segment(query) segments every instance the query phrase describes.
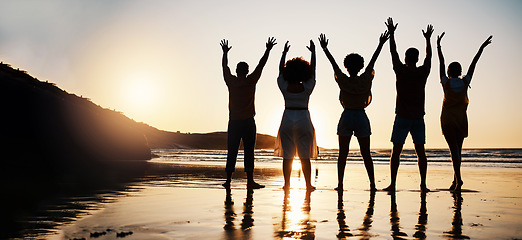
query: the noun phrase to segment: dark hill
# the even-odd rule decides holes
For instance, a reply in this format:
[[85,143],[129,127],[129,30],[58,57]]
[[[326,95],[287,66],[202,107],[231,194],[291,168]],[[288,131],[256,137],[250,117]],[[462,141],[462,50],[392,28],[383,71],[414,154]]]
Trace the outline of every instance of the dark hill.
[[88,99],[80,97],[62,90],[51,83],[39,81],[23,71],[13,69],[8,65],[1,63],[0,68],[0,104],[3,113],[1,129],[5,140],[3,155],[16,159],[71,159],[82,158],[116,160],[129,160],[150,159],[150,149],[147,145],[144,135],[137,127],[137,123],[118,112],[106,109],[94,104]]
[[[23,236],[23,229],[31,229],[36,226],[27,225],[26,217],[35,215],[48,202],[66,195],[91,194],[103,189],[117,189],[134,179],[142,177],[150,171],[148,162],[144,161],[151,158],[151,148],[189,148],[226,149],[226,133],[220,132],[205,134],[190,134],[176,133],[159,130],[144,123],[139,123],[116,111],[100,107],[86,98],[69,93],[46,81],[41,81],[20,70],[14,69],[5,63],[0,63],[0,119],[1,145],[0,187],[5,196],[0,221],[0,239]],[[273,148],[274,137],[266,135],[258,134],[257,148]]]
[[[151,148],[159,148],[190,149],[208,149],[227,150],[227,132],[197,133],[184,133],[163,131],[146,125],[143,126],[143,131],[147,138],[149,144]],[[274,149],[275,137],[269,135],[257,133],[256,142],[256,149]]]
[[[93,103],[87,98],[68,93],[51,83],[41,81],[20,70],[11,68],[8,64],[0,63],[0,102],[3,114],[1,128],[5,144],[2,145],[4,157],[8,159],[22,159],[26,161],[35,161],[40,158],[49,161],[61,160],[74,161],[78,159],[101,160],[137,160],[150,159],[151,155],[150,148],[221,149],[226,149],[226,132],[218,132],[203,134],[196,134],[162,131],[143,123],[139,123],[127,117],[120,112],[103,108]],[[273,148],[275,137],[258,133],[256,148],[268,149]]]

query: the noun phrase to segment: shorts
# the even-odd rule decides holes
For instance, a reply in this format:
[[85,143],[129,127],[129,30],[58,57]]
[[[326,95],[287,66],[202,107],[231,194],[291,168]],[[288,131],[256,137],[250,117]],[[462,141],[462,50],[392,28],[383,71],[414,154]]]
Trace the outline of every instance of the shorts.
[[398,144],[404,144],[408,133],[410,133],[412,137],[414,144],[425,144],[426,140],[424,118],[414,119],[408,119],[402,118],[396,115],[393,127],[391,142]]
[[337,135],[342,136],[350,136],[354,135],[359,138],[360,137],[368,137],[371,135],[371,131],[370,122],[364,109],[345,109],[342,114],[338,124],[337,131]]

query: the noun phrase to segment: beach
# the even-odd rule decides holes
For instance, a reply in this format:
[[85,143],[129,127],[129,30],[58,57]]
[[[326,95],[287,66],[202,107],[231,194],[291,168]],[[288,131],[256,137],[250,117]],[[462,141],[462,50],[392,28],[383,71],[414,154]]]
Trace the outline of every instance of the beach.
[[[32,232],[24,238],[47,239],[282,239],[493,239],[522,239],[522,169],[485,166],[462,166],[464,185],[461,193],[452,193],[447,190],[452,181],[452,169],[450,163],[429,164],[427,185],[432,191],[425,194],[419,191],[419,176],[417,166],[414,162],[402,163],[399,170],[396,194],[383,191],[371,192],[362,160],[348,162],[344,184],[346,189],[340,194],[332,189],[337,185],[336,164],[315,161],[312,165],[313,181],[318,190],[307,192],[299,168],[299,160],[295,160],[291,183],[292,187],[288,192],[282,190],[283,178],[278,161],[261,161],[256,163],[255,179],[267,188],[247,191],[245,178],[240,161],[229,192],[223,188],[224,166],[222,161],[193,161],[169,162],[152,160],[149,164],[146,175],[127,184],[122,189],[102,192],[90,198],[69,197],[63,201],[84,207],[80,213],[64,219],[54,218],[56,224],[51,228]],[[389,184],[389,164],[375,163],[376,188],[382,189]],[[73,210],[62,208],[63,213]]]

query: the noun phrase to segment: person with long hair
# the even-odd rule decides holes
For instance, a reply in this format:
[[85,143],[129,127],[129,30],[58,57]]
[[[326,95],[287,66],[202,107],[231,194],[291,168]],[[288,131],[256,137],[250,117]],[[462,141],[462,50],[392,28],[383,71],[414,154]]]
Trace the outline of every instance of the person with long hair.
[[454,171],[454,176],[453,181],[449,189],[452,191],[460,191],[463,184],[460,169],[462,159],[461,155],[464,138],[468,137],[468,131],[467,108],[469,101],[467,91],[470,83],[477,63],[485,47],[491,43],[492,35],[482,44],[477,53],[473,59],[469,67],[466,75],[462,76],[462,68],[459,62],[453,62],[448,65],[447,76],[446,75],[445,62],[441,46],[441,40],[445,34],[444,32],[437,37],[437,47],[440,66],[439,73],[444,94],[444,98],[441,115],[441,126],[442,132],[449,147]]
[[275,156],[283,157],[284,190],[290,189],[290,179],[293,160],[297,152],[300,160],[307,190],[313,191],[315,188],[311,183],[311,167],[310,158],[317,158],[317,146],[315,138],[315,131],[313,126],[308,108],[309,99],[316,83],[315,77],[316,61],[315,45],[310,39],[310,46],[307,47],[311,53],[311,59],[310,63],[300,57],[293,58],[285,63],[286,55],[289,50],[290,46],[287,41],[284,47],[279,67],[279,74],[277,81],[280,90],[284,98],[285,104],[285,109],[279,130],[274,153]]

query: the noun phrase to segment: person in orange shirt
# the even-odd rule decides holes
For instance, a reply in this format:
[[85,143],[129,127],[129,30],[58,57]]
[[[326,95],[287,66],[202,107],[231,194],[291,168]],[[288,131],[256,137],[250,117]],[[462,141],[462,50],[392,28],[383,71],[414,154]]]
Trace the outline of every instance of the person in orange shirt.
[[226,182],[222,184],[226,189],[230,188],[232,175],[235,170],[236,161],[241,139],[243,140],[244,150],[244,170],[247,174],[247,188],[254,189],[264,188],[264,186],[257,183],[253,180],[254,160],[254,152],[256,137],[256,125],[254,120],[255,112],[254,102],[256,85],[261,76],[262,71],[268,59],[269,54],[276,42],[275,38],[268,38],[265,52],[254,71],[248,75],[249,71],[249,67],[247,63],[243,62],[238,63],[236,69],[237,76],[232,75],[228,63],[228,53],[232,47],[228,45],[228,40],[223,39],[220,44],[223,51],[222,64],[223,72],[223,76],[229,92],[229,115],[227,144],[228,148],[226,168],[227,178]]

